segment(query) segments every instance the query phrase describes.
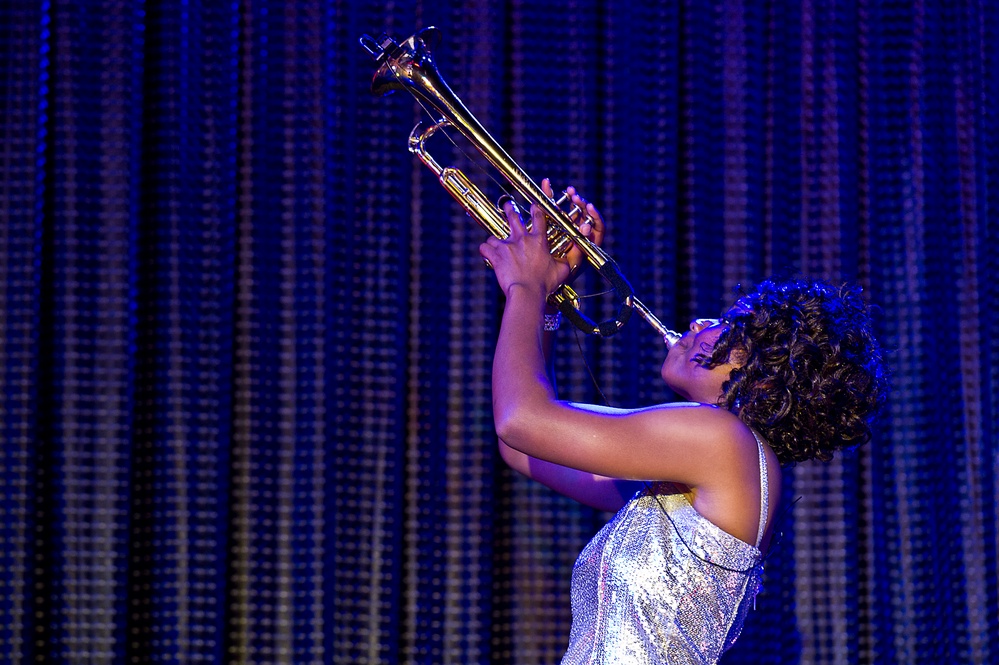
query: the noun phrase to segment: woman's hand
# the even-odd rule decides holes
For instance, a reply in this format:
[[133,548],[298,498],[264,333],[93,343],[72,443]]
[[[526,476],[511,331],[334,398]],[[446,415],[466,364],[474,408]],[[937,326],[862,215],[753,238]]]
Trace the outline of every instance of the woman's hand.
[[515,202],[509,200],[504,207],[510,229],[510,236],[503,240],[491,237],[479,247],[480,253],[492,267],[502,290],[508,297],[514,285],[519,285],[546,297],[568,278],[570,271],[568,261],[557,261],[551,256],[546,234],[547,226],[547,217],[537,205],[531,207],[531,230],[527,229]]
[[[516,204],[510,200],[504,207],[511,233],[507,239],[502,240],[492,237],[480,246],[480,253],[495,270],[501,288],[508,296],[510,287],[517,283],[536,289],[544,288],[546,296],[563,283],[572,283],[587,259],[581,250],[573,243],[564,258],[552,258],[546,241],[547,217],[537,204],[531,206],[531,231],[527,230]],[[579,231],[597,246],[601,245],[604,236],[605,226],[599,211],[576,192],[575,188],[570,186],[566,189],[571,204],[582,211],[577,218]],[[542,180],[542,189],[549,198],[553,198],[553,191],[549,179]]]
[[[565,190],[570,198],[570,202],[581,211],[578,228],[582,235],[586,236],[592,243],[598,246],[602,245],[605,232],[605,224],[600,213],[593,204],[588,202],[578,194],[574,187],[570,186]],[[579,273],[586,259],[581,250],[574,244],[565,257],[571,268],[569,276],[566,282],[571,284]],[[548,196],[552,197],[552,190],[547,178],[543,182],[542,187]]]

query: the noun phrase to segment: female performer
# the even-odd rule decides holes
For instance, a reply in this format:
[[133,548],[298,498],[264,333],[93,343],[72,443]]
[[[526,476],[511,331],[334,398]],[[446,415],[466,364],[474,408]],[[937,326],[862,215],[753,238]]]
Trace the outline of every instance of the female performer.
[[[494,419],[503,458],[512,468],[579,502],[617,514],[585,547],[574,566],[571,589],[573,621],[564,663],[714,663],[735,641],[761,582],[763,560],[781,492],[781,465],[816,458],[827,461],[835,450],[863,444],[871,438],[871,423],[886,399],[887,380],[878,345],[871,332],[869,310],[856,289],[809,281],[767,282],[741,298],[719,319],[697,319],[667,354],[660,373],[668,386],[687,401],[637,409],[614,409],[558,401],[546,373],[544,326],[546,297],[570,276],[570,264],[582,258],[576,249],[563,262],[552,259],[545,238],[546,216],[533,206],[529,231],[512,203],[505,207],[512,234],[505,240],[491,238],[479,248],[494,270],[506,301],[494,359],[492,379]],[[573,203],[588,213],[592,229],[582,228],[598,244],[605,228],[597,210],[569,189]]]

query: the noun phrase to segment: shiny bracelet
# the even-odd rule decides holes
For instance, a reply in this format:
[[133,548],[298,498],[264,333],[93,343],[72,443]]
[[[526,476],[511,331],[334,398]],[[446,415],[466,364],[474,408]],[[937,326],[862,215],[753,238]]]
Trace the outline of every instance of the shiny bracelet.
[[553,331],[558,330],[561,324],[562,316],[560,312],[556,312],[555,314],[544,314],[544,318],[543,331]]

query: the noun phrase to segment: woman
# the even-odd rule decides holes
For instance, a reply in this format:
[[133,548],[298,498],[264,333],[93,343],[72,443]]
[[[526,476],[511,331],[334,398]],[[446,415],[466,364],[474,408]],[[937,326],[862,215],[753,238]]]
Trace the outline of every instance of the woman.
[[[765,283],[736,302],[721,319],[698,319],[669,351],[660,371],[664,381],[687,402],[627,410],[558,402],[546,373],[544,329],[546,296],[568,279],[578,251],[557,262],[548,252],[543,211],[532,207],[530,231],[513,205],[507,206],[511,237],[484,242],[479,251],[493,267],[506,302],[493,365],[493,409],[502,456],[512,468],[590,506],[617,513],[579,555],[572,578],[573,624],[564,663],[713,663],[734,643],[761,582],[763,554],[769,541],[780,494],[780,465],[814,458],[829,460],[833,451],[869,441],[870,424],[885,400],[887,384],[878,346],[872,335],[868,310],[857,290],[814,282]],[[604,227],[599,213],[570,189],[572,200],[592,218],[592,229],[582,229],[599,243]]]

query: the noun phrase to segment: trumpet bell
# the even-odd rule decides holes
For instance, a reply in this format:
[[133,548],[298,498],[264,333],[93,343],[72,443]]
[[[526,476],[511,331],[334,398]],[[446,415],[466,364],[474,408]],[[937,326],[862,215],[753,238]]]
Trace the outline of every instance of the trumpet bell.
[[430,51],[441,41],[441,33],[436,27],[430,26],[419,31],[400,44],[384,34],[377,40],[365,34],[360,39],[361,46],[367,50],[378,66],[372,79],[371,88],[372,95],[385,96],[397,90],[408,90],[415,94],[417,88],[412,76],[421,72],[436,71]]

